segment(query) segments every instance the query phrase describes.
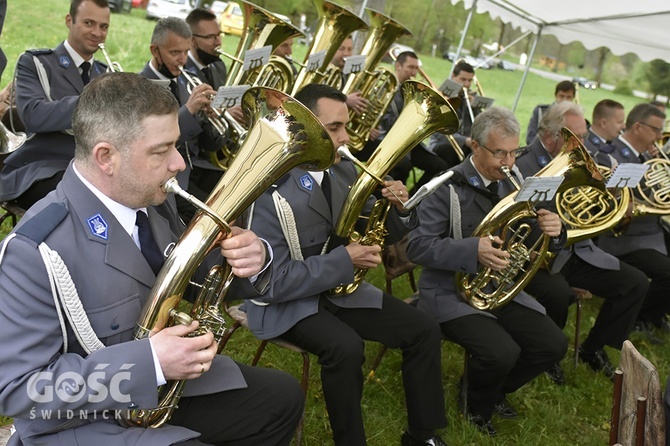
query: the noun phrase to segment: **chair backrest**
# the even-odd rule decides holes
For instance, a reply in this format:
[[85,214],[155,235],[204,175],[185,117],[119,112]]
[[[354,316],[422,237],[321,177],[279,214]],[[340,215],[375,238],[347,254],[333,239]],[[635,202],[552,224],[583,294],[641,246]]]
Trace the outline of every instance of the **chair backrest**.
[[660,445],[665,444],[665,419],[659,375],[654,365],[638,352],[630,341],[625,341],[622,348],[619,368],[623,373],[622,378],[616,379],[620,384],[620,388],[615,384],[613,407],[613,422],[611,427],[610,444],[620,443],[625,446],[642,445]]
[[382,260],[385,270],[387,280],[392,280],[406,273],[413,271],[416,265],[409,260],[406,253],[406,250],[408,242],[408,236],[406,235],[403,239],[391,245],[387,245],[382,253]]

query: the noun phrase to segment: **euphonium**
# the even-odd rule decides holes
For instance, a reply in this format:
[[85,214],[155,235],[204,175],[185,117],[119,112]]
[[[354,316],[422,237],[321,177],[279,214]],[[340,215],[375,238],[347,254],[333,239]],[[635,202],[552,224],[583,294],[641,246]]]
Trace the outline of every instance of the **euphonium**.
[[101,51],[106,62],[108,67],[106,72],[123,72],[123,69],[119,62],[112,61],[109,55],[106,50],[104,43],[99,43],[98,46]]
[[[235,55],[231,57],[232,61],[226,81],[226,86],[241,85],[251,85],[266,86],[255,83],[258,77],[262,77],[267,82],[279,86],[285,86],[287,92],[292,82],[292,71],[288,66],[291,79],[272,79],[272,83],[268,79],[269,74],[262,74],[265,66],[252,63],[248,70],[244,70],[244,56],[247,51],[264,47],[270,45],[273,51],[287,39],[303,36],[302,32],[296,27],[266,10],[245,0],[239,0],[238,2],[242,8],[244,18],[243,31]],[[287,73],[287,71],[277,66],[277,70],[273,73]],[[275,58],[273,66],[281,58]],[[221,54],[229,56],[222,52]]]
[[[228,222],[233,222],[275,181],[294,167],[303,165],[310,170],[323,170],[332,164],[334,155],[333,144],[322,124],[306,107],[279,91],[255,86],[244,94],[242,107],[252,123],[247,138],[227,171],[213,190],[205,205],[198,204],[191,196],[175,187],[176,181],[172,178],[165,190],[176,191],[200,208],[167,258],[148,297],[135,329],[135,339],[141,339],[177,323],[189,324],[191,319],[199,319],[199,331],[212,331],[218,344],[225,331],[221,307],[232,278],[231,267],[216,265],[209,273],[189,316],[177,311],[177,307],[190,280],[205,258],[229,232]],[[123,423],[129,426],[159,427],[170,419],[181,395],[185,380],[169,382],[159,388],[159,407],[152,409],[141,409],[123,412]]]
[[370,27],[367,39],[361,53],[366,56],[365,64],[363,70],[350,75],[341,91],[346,95],[359,91],[369,102],[367,110],[360,115],[350,110],[350,119],[347,129],[350,139],[350,147],[357,151],[362,149],[369,137],[371,129],[375,128],[393,98],[397,88],[398,83],[394,73],[384,68],[375,69],[388,49],[399,37],[413,35],[405,26],[376,11],[367,9],[370,19]]
[[[307,52],[303,63],[293,86],[292,94],[296,94],[304,86],[311,83],[326,83],[339,89],[341,88],[341,74],[338,69],[329,69],[329,64],[342,43],[349,35],[355,31],[367,28],[366,22],[350,11],[334,3],[323,0],[313,0],[319,17],[319,23],[313,39]],[[310,56],[321,51],[326,51],[322,64],[316,68],[307,66]],[[338,85],[333,85],[335,79],[339,80]]]
[[[504,243],[498,248],[510,253],[509,265],[500,272],[484,266],[475,274],[457,273],[455,278],[458,291],[462,298],[473,307],[482,310],[490,310],[504,305],[514,298],[527,284],[546,259],[550,237],[544,234],[531,241],[532,222],[537,216],[532,202],[515,202],[516,192],[502,198],[473,232],[472,237],[499,236]],[[578,186],[590,186],[601,190],[605,189],[602,177],[590,155],[576,136],[564,127],[563,136],[565,142],[560,152],[554,159],[535,175],[545,177],[564,176],[563,182],[556,193],[560,193]],[[508,178],[514,183],[513,179],[507,170]]]
[[[336,235],[364,245],[382,244],[385,234],[385,221],[390,205],[386,199],[378,200],[368,222],[368,232],[362,235],[355,231],[354,227],[365,205],[373,192],[379,185],[379,180],[388,174],[396,163],[421,141],[436,131],[452,133],[458,129],[459,121],[456,113],[442,94],[426,85],[416,81],[408,80],[401,85],[405,105],[396,122],[368,160],[366,169],[360,173],[350,190],[334,229]],[[354,283],[336,288],[331,292],[336,295],[350,294],[359,286],[368,270],[356,269]]]

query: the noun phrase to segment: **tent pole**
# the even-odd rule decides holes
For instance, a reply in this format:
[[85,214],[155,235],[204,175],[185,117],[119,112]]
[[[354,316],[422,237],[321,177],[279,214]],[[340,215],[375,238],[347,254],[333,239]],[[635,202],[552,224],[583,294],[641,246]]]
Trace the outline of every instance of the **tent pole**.
[[521,95],[522,90],[525,84],[535,51],[541,35],[543,27],[541,25],[538,30],[537,34],[532,46],[520,84],[518,90],[514,103],[512,110],[512,112],[515,112]]
[[465,38],[469,29],[470,23],[473,15],[476,9],[477,3],[478,0],[474,0],[471,9],[468,14],[464,28],[462,31],[461,37],[451,69],[449,74],[449,78],[451,78],[456,63],[459,59],[461,54],[464,43]]

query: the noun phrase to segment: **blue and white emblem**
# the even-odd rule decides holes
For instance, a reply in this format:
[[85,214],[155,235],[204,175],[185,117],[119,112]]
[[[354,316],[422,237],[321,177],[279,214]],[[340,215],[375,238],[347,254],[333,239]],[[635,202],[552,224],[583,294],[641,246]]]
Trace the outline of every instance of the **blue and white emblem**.
[[481,184],[479,178],[475,176],[474,176],[469,179],[470,184],[476,187],[481,187]]
[[59,61],[59,63],[62,67],[66,68],[70,65],[71,61],[69,57],[67,56],[60,56]]
[[601,142],[600,138],[594,135],[591,139],[591,141],[594,145],[598,146],[602,143]]
[[101,238],[107,241],[108,237],[108,225],[100,214],[96,214],[95,216],[88,218],[87,222],[91,231],[93,235]]
[[626,158],[628,158],[631,156],[632,152],[626,147],[625,147],[621,149],[621,155]]
[[548,159],[546,156],[542,155],[541,154],[538,158],[538,162],[541,167],[543,167],[547,165],[548,163]]
[[300,179],[300,183],[302,187],[310,191],[314,190],[313,189],[314,180],[313,179],[309,174],[304,174]]

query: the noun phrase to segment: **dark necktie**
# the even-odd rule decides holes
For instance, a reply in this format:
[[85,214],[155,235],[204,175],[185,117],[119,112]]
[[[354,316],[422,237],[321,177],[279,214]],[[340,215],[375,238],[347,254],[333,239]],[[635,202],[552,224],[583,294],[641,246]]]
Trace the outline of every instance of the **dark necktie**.
[[493,205],[497,204],[500,200],[500,198],[498,194],[498,190],[499,182],[495,181],[490,183],[489,184],[486,188],[491,192],[491,197],[490,197],[493,204]]
[[327,201],[329,207],[332,211],[331,194],[331,183],[330,174],[328,170],[327,169],[324,173],[323,179],[321,183],[321,188]]
[[164,262],[163,256],[152,234],[148,217],[143,211],[137,211],[136,216],[136,224],[138,227],[138,231],[141,251],[143,255],[156,275],[158,274]]
[[82,70],[81,76],[84,86],[85,86],[89,83],[90,79],[89,71],[91,66],[91,64],[90,63],[85,61],[79,66]]
[[646,160],[643,154],[639,154],[638,157],[639,161],[644,164],[646,161]]
[[181,104],[179,96],[179,90],[178,85],[176,80],[172,79],[171,81],[170,79],[170,89],[177,100],[180,104]]
[[206,79],[208,84],[214,88],[213,83],[212,77],[211,66],[204,66],[201,71],[204,75]]

